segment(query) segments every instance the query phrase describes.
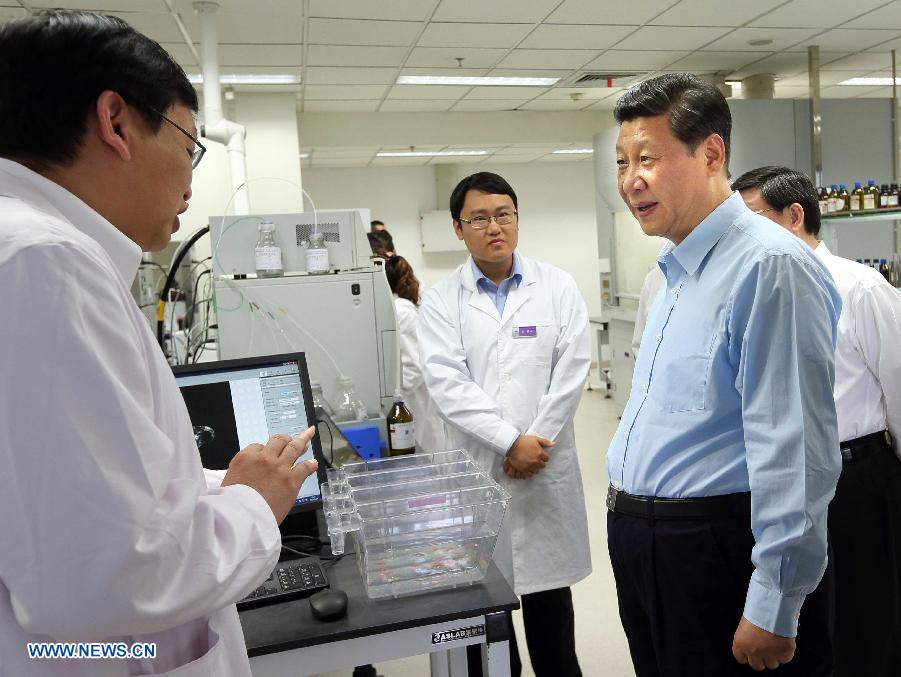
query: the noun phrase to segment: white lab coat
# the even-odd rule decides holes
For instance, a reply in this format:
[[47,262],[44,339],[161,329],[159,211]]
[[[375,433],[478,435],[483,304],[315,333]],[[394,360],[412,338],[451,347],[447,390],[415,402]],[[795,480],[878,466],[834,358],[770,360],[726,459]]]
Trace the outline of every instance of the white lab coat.
[[[204,475],[189,418],[172,373],[128,289],[140,260],[140,249],[89,207],[62,188],[15,163],[0,159],[0,274],[6,319],[0,326],[0,646],[1,677],[45,676],[102,677],[151,674],[184,677],[251,675],[243,635],[234,604],[266,578],[277,560],[281,542],[275,520],[263,497],[247,486],[218,487],[222,475]],[[155,642],[157,658],[150,660],[28,660],[26,642]]]
[[394,296],[402,374],[401,394],[414,419],[415,440],[418,452],[442,451],[448,448],[448,438],[443,421],[429,394],[423,377],[416,331],[418,309],[410,300]]
[[652,307],[665,283],[665,277],[656,262],[644,279],[640,294],[632,340],[633,358],[637,360],[639,349],[649,313]]
[[[512,563],[500,542],[494,559],[519,595],[573,585],[591,572],[585,502],[574,437],[573,418],[581,396],[590,363],[590,343],[586,308],[572,277],[557,268],[522,257],[523,278],[521,284],[510,291],[502,318],[488,294],[477,291],[469,261],[426,293],[419,313],[418,332],[421,357],[429,392],[461,445],[513,496],[504,520],[512,548]],[[533,434],[551,439],[557,444],[548,450],[550,460],[546,468],[529,480],[511,480],[501,470],[505,454],[519,434]],[[536,327],[535,338],[512,338],[517,327]]]

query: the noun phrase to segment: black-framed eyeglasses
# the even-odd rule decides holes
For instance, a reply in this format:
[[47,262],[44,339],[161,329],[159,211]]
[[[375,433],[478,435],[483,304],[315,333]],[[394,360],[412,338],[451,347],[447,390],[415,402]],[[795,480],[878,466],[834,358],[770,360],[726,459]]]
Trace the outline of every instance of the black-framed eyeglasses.
[[195,145],[194,151],[190,153],[192,164],[192,169],[197,167],[206,151],[205,146],[192,134],[175,122],[163,114],[151,107],[144,105],[144,108],[150,112],[155,114],[173,126],[193,141]]
[[492,219],[500,226],[511,224],[517,216],[517,211],[515,210],[512,212],[506,212],[493,216],[477,216],[472,219],[468,219],[458,218],[460,222],[468,224],[475,230],[482,230],[488,227]]

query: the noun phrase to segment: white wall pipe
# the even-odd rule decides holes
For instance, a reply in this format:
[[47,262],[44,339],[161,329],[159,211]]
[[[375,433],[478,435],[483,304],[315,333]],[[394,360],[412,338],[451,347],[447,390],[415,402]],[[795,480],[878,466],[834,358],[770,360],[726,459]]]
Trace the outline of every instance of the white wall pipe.
[[219,6],[216,2],[194,2],[195,10],[199,13],[201,45],[201,65],[203,81],[204,115],[204,123],[201,127],[201,136],[225,145],[228,153],[235,215],[245,215],[250,213],[249,197],[247,189],[246,152],[245,142],[246,130],[242,125],[225,119],[222,113],[222,107],[218,55],[218,42],[216,16]]

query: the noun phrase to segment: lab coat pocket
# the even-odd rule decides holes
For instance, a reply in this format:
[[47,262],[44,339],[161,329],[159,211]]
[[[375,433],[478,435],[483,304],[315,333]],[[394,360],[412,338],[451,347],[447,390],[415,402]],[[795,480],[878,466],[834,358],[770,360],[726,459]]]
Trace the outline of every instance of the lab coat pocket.
[[549,323],[528,325],[521,325],[513,328],[513,348],[516,352],[521,363],[527,365],[550,366],[556,344],[557,334],[555,326]]
[[229,664],[228,657],[218,634],[210,627],[208,650],[200,657],[188,663],[166,672],[160,673],[151,673],[158,677],[208,677],[213,675],[234,674],[237,667]]
[[651,394],[668,412],[684,412],[704,410],[707,404],[706,399],[707,387],[711,369],[713,349],[718,335],[714,333],[711,339],[699,351],[673,355],[666,363],[661,365],[661,377],[656,382]]

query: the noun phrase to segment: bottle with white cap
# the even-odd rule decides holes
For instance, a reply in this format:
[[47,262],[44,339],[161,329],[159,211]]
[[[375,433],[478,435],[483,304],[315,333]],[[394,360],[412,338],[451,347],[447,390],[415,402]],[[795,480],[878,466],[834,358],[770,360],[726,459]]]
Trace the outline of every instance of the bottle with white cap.
[[258,240],[255,246],[255,264],[257,276],[261,278],[267,278],[283,276],[282,250],[277,241],[274,223],[265,219],[260,222]]

